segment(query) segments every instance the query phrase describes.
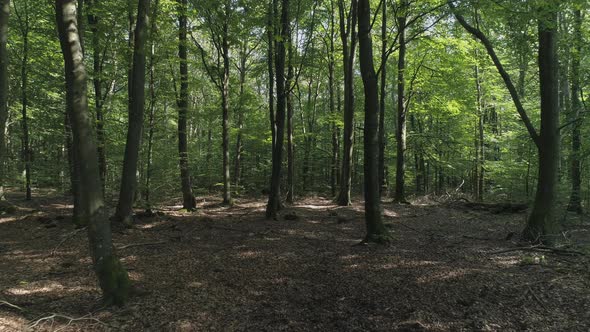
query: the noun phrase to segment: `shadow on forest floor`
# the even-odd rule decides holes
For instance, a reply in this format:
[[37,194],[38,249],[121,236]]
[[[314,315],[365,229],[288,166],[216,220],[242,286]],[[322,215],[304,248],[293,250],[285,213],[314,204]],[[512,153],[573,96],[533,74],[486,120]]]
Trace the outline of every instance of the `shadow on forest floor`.
[[[396,331],[497,330],[566,331],[590,329],[589,261],[587,256],[566,256],[548,252],[509,250],[517,245],[506,237],[519,232],[525,218],[525,213],[503,214],[454,208],[434,203],[410,206],[384,203],[385,221],[392,232],[393,243],[388,246],[358,245],[364,234],[363,207],[359,202],[350,207],[337,207],[329,200],[318,197],[305,198],[282,211],[278,221],[264,221],[264,200],[241,199],[232,207],[221,206],[218,199],[206,198],[195,213],[182,213],[179,207],[161,206],[156,215],[139,217],[134,228],[114,234],[114,243],[138,290],[124,308],[100,308],[100,295],[91,266],[85,232],[75,230],[68,216],[70,208],[63,197],[38,197],[33,203],[16,202],[20,209],[15,216],[0,216],[0,299],[20,308],[0,302],[0,330],[19,331],[36,322],[35,330],[95,331],[112,330],[137,331],[191,331],[212,330],[235,331],[317,330],[340,331]],[[586,220],[569,231],[587,239],[590,224]]]

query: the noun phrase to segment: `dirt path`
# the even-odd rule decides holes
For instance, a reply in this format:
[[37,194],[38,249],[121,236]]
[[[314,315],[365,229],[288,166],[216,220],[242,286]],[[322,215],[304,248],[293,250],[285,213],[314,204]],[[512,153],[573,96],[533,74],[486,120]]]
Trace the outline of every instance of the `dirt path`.
[[[16,308],[0,302],[0,331],[19,331],[34,324],[34,330],[91,331],[115,330],[132,331],[308,331],[422,331],[473,330],[588,331],[590,327],[590,266],[587,256],[568,256],[546,253],[519,251],[497,252],[516,247],[506,235],[520,231],[525,214],[502,214],[451,208],[435,204],[407,206],[385,203],[384,213],[393,235],[392,246],[357,245],[364,234],[362,206],[337,207],[324,198],[309,198],[286,210],[279,221],[263,220],[263,200],[241,200],[232,208],[219,207],[217,200],[202,202],[197,213],[180,213],[177,207],[163,207],[157,215],[139,219],[135,228],[114,235],[115,244],[138,289],[125,308],[100,308],[100,296],[89,261],[85,231],[75,231],[71,224],[63,200],[46,198],[28,206],[22,204],[16,216],[0,216],[0,300],[20,307]],[[587,238],[590,227],[579,224],[575,231]],[[285,214],[294,214],[294,220],[284,220]]]

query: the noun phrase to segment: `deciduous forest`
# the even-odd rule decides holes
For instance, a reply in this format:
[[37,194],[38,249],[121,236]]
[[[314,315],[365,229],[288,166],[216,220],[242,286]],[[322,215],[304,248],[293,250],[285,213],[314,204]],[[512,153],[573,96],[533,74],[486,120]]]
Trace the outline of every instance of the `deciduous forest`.
[[590,121],[587,117],[590,89],[590,2],[584,0],[127,0],[0,0],[0,331],[14,331],[588,331],[590,321]]

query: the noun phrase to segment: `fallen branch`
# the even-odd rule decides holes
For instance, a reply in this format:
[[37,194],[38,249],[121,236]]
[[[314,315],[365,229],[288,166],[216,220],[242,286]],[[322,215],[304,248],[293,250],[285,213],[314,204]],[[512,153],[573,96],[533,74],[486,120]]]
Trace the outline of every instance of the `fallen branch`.
[[139,243],[135,243],[124,245],[114,247],[118,250],[126,249],[128,248],[142,246],[159,245],[167,243],[166,241],[161,241],[157,242],[151,242]]
[[491,255],[510,252],[517,251],[526,251],[541,252],[545,252],[545,253],[549,252],[560,255],[573,256],[585,256],[586,254],[582,252],[573,250],[557,248],[545,246],[529,246],[527,247],[520,247],[512,248],[496,251],[490,253]]
[[79,228],[65,235],[64,237],[58,244],[51,252],[51,256],[54,256],[59,248],[69,239],[71,238],[80,232],[80,231],[88,229],[85,227],[81,227],[83,228]]
[[532,296],[541,306],[541,307],[547,311],[549,311],[544,301],[541,300],[537,295],[531,288],[530,286],[526,288],[528,288],[528,291]]
[[51,321],[52,325],[56,318],[60,318],[68,320],[67,324],[59,329],[55,330],[55,332],[64,329],[69,326],[76,321],[92,321],[99,325],[108,326],[107,324],[94,317],[90,317],[87,315],[80,317],[72,317],[60,314],[55,313],[29,322],[28,327],[31,329],[46,321]]
[[25,309],[21,307],[16,305],[3,300],[0,300],[0,305],[5,305],[12,308],[16,309],[20,311],[25,311]]

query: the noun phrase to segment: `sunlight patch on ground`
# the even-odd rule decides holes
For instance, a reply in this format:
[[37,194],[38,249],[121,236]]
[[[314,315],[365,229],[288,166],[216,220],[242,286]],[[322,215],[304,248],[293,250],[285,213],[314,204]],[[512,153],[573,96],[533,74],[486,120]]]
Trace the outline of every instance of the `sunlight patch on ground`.
[[396,217],[400,216],[394,211],[389,209],[384,208],[383,211],[383,215],[386,217]]
[[26,324],[26,320],[20,317],[6,317],[0,316],[0,331],[23,331],[24,329],[24,325]]
[[520,264],[522,260],[520,256],[516,255],[511,255],[507,256],[504,256],[494,257],[490,259],[497,265],[501,267],[511,267]]
[[35,282],[29,283],[22,281],[21,283],[22,287],[16,287],[8,288],[5,292],[9,294],[17,296],[20,295],[24,295],[44,293],[48,293],[58,291],[63,291],[65,287],[60,283],[54,281],[50,281],[46,283],[42,282]]

